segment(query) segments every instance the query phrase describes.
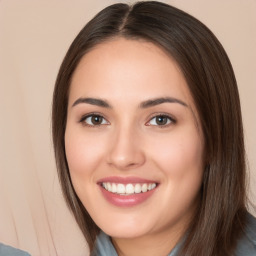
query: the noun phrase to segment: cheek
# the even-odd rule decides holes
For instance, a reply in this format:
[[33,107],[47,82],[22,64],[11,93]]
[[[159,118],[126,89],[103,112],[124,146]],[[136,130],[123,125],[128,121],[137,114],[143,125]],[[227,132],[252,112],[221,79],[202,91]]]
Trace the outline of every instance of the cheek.
[[[66,155],[70,174],[71,180],[77,195],[83,203],[86,208],[90,209],[95,204],[94,200],[96,192],[95,179],[95,171],[101,163],[103,152],[104,151],[100,136],[94,136],[88,135],[84,133],[83,129],[79,129],[75,128],[69,130],[67,126],[65,137],[65,143]],[[94,215],[96,213],[91,213]]]
[[71,131],[67,128],[65,136],[65,143],[66,155],[71,176],[86,176],[92,173],[97,167],[100,163],[100,160],[102,156],[103,150],[103,145],[102,140],[100,143],[100,138],[93,136],[86,136],[83,132],[75,130]]
[[164,194],[161,198],[161,202],[158,203],[158,207],[164,209],[166,213],[165,217],[168,219],[168,216],[173,214],[176,221],[182,216],[186,215],[188,212],[192,213],[197,204],[197,201],[202,182],[203,168],[203,146],[202,141],[197,134],[193,134],[193,136],[185,136],[186,132],[181,135],[176,134],[174,136],[162,141],[160,145],[158,140],[158,146],[154,147],[154,151],[152,151],[152,157],[157,165],[159,170],[161,170],[164,178],[163,187]]
[[[190,170],[197,169],[201,169],[203,161],[203,145],[201,137],[195,129],[192,129],[192,131],[179,131],[175,133],[169,135],[161,139],[160,138],[156,138],[151,147],[151,156],[158,164],[162,166],[166,173],[180,174],[181,176],[184,172],[186,173]],[[181,169],[183,170],[181,173]]]
[[183,195],[189,191],[196,194],[201,185],[203,170],[203,149],[204,151],[202,140],[197,131],[192,131],[183,132],[172,134],[168,137],[163,140],[158,140],[152,147],[151,153],[151,158],[162,172],[165,178],[170,190],[175,190],[175,193],[179,193]]

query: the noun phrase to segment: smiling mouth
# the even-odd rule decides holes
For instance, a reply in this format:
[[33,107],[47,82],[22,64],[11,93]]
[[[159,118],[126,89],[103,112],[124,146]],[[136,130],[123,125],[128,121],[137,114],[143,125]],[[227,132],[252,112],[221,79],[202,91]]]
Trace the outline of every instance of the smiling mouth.
[[157,187],[157,183],[142,183],[144,184],[137,183],[133,184],[133,183],[126,184],[118,183],[102,182],[101,185],[104,189],[112,193],[125,196],[136,194],[145,193],[156,188]]

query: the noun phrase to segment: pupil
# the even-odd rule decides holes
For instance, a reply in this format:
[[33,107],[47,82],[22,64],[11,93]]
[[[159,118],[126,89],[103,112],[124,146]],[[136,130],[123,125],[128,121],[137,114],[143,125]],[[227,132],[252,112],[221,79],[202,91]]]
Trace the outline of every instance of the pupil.
[[96,125],[97,125],[101,124],[102,120],[102,117],[98,116],[93,116],[92,119],[92,123]]
[[167,118],[163,116],[158,116],[156,120],[156,123],[159,125],[165,125],[167,122]]

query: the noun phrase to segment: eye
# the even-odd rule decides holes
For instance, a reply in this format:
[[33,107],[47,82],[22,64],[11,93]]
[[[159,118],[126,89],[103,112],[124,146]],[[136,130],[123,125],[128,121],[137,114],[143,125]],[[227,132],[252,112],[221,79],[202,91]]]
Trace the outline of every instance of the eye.
[[166,115],[158,115],[154,117],[150,119],[150,120],[147,124],[147,125],[160,126],[166,126],[172,123],[175,123],[175,120],[172,118]]
[[95,114],[90,114],[92,115],[88,115],[84,117],[79,121],[85,124],[85,125],[92,126],[96,126],[109,124],[107,120],[103,117],[101,115]]

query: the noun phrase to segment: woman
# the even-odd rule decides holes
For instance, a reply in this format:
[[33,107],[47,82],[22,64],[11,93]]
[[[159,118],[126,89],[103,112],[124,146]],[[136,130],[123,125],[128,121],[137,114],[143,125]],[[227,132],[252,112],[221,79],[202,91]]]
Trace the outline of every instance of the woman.
[[204,256],[229,255],[255,255],[256,221],[246,210],[245,175],[245,158],[242,123],[238,92],[235,77],[229,60],[223,48],[212,32],[196,19],[180,10],[160,2],[139,2],[134,5],[116,4],[108,7],[102,11],[85,26],[73,42],[61,66],[56,83],[53,100],[53,137],[56,159],[61,185],[67,202],[90,247],[91,255],[200,255]]

